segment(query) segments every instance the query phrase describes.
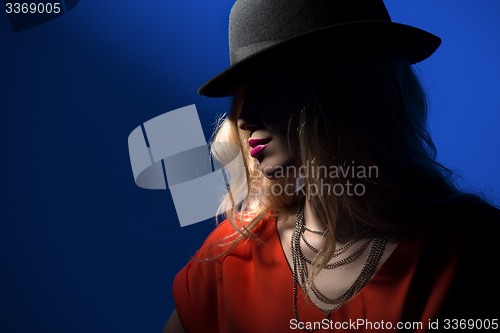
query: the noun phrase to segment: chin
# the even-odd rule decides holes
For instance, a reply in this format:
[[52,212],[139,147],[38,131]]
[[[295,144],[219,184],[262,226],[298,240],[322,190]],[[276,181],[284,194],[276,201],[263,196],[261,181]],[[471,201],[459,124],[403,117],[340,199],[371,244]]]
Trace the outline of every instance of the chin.
[[265,157],[260,163],[260,169],[262,173],[266,178],[271,179],[284,179],[287,175],[287,167],[291,167],[291,163],[286,163],[289,161],[268,161]]

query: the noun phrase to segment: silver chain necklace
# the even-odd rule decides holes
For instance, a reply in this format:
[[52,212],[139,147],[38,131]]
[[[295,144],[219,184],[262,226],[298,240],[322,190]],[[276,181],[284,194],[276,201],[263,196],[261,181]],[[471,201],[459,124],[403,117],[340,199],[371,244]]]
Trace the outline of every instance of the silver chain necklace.
[[[361,230],[353,239],[343,246],[337,249],[335,249],[333,256],[334,257],[338,256],[345,252],[353,245],[363,238],[368,235],[369,232],[367,227]],[[301,232],[301,238],[306,246],[312,251],[317,254],[318,252],[319,254],[319,249],[316,248],[310,244],[307,240],[305,236],[305,232]],[[327,234],[323,232],[316,232],[312,231],[309,229],[304,225],[304,230],[308,231],[324,236]]]
[[[351,255],[341,260],[327,265],[329,269],[350,263],[359,257],[364,250],[368,247],[369,243],[373,242],[370,253],[358,277],[346,292],[342,295],[332,299],[325,296],[321,293],[311,284],[310,289],[317,298],[322,302],[334,306],[328,309],[321,309],[325,314],[326,319],[335,310],[357,293],[368,283],[373,276],[377,268],[386,246],[387,242],[387,237],[382,234],[376,233],[370,237]],[[301,247],[301,239],[305,240],[303,236],[305,230],[304,219],[304,204],[302,204],[296,213],[297,219],[291,238],[291,251],[293,271],[293,307],[295,319],[300,322],[297,304],[298,292],[298,285],[307,286],[308,278],[308,271],[307,264],[313,262],[303,254]],[[307,332],[315,332],[316,330],[303,328]],[[356,242],[350,242],[346,245],[350,246]],[[311,246],[314,252],[320,251]]]

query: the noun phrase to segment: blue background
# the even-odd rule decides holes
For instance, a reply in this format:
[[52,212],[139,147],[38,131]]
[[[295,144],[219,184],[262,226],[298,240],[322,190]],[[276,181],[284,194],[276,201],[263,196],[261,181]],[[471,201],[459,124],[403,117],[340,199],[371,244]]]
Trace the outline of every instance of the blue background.
[[[227,20],[232,0],[203,0],[99,1],[81,0],[74,8],[56,19],[32,28],[14,33],[4,11],[0,13],[0,325],[1,333],[36,332],[64,333],[91,332],[160,332],[173,308],[171,285],[174,276],[199,246],[215,222],[209,221],[180,228],[169,191],[144,190],[135,185],[128,155],[127,139],[130,132],[142,123],[165,112],[196,103],[206,136],[210,136],[216,117],[229,109],[228,100],[199,97],[195,91],[201,84],[228,64]],[[394,20],[428,30],[443,38],[442,46],[433,57],[418,65],[428,92],[431,112],[430,127],[438,148],[438,159],[457,172],[461,186],[474,191],[482,191],[498,205],[500,197],[500,125],[500,2],[496,0],[467,1],[387,0],[386,4]]]

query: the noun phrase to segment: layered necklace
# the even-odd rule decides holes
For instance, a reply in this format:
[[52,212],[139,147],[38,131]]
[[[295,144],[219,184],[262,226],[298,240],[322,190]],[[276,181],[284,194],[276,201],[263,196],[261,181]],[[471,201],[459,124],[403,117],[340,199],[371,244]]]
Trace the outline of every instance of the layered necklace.
[[[368,227],[364,227],[357,233],[355,237],[343,246],[335,250],[333,256],[334,258],[346,252],[355,244],[362,240],[361,244],[349,255],[340,260],[337,260],[329,263],[323,268],[328,269],[332,269],[354,262],[372,243],[370,252],[364,264],[358,277],[345,293],[338,297],[330,298],[321,293],[315,286],[314,283],[308,283],[308,265],[312,265],[312,260],[304,255],[301,246],[301,240],[314,253],[319,253],[319,250],[310,244],[305,237],[305,231],[324,236],[329,230],[321,231],[312,230],[306,227],[304,221],[304,204],[302,204],[296,214],[297,218],[291,239],[291,252],[293,271],[293,307],[295,318],[300,323],[297,301],[299,284],[303,286],[309,286],[309,290],[313,293],[316,298],[330,307],[326,309],[321,309],[325,314],[325,319],[336,309],[360,291],[370,280],[373,276],[384,253],[387,242],[387,237],[381,233],[372,230]],[[313,332],[317,330],[303,329],[307,332]]]

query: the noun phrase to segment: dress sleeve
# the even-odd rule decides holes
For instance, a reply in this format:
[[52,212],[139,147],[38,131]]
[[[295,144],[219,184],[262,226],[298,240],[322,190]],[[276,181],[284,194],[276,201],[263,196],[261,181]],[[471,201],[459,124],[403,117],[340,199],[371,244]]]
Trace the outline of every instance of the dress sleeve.
[[173,294],[174,300],[179,317],[186,333],[199,332],[219,332],[219,322],[224,319],[219,316],[223,316],[223,311],[219,311],[221,295],[222,276],[221,271],[222,256],[227,246],[223,246],[216,244],[222,240],[225,244],[233,239],[234,229],[230,223],[226,220],[218,225],[214,230],[206,239],[204,243],[191,260],[177,274],[174,279],[173,286]]

